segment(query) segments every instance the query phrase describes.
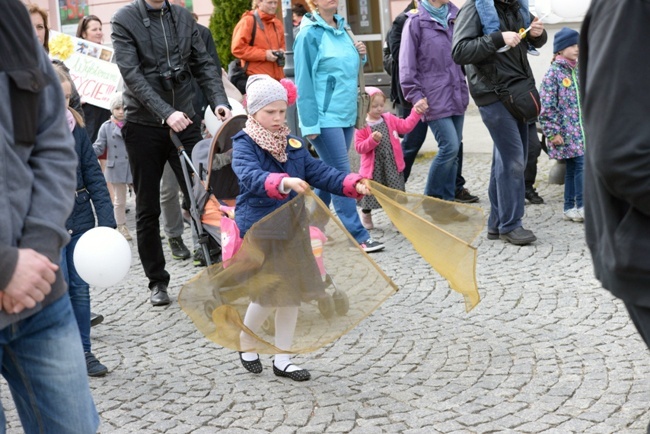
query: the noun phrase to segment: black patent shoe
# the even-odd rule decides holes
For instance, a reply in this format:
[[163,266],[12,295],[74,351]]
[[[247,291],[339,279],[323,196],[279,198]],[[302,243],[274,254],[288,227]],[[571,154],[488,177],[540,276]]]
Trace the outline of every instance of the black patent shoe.
[[284,370],[277,368],[273,363],[273,371],[276,376],[289,378],[295,381],[308,381],[311,377],[310,373],[306,369],[302,369],[295,371],[291,372],[287,372],[287,370],[290,366],[294,366],[293,364],[289,364]]
[[240,358],[240,360],[242,364],[245,369],[252,373],[257,374],[261,373],[263,369],[263,367],[260,360],[258,355],[257,360],[252,361],[248,361],[244,360],[242,356],[242,352],[239,352]]

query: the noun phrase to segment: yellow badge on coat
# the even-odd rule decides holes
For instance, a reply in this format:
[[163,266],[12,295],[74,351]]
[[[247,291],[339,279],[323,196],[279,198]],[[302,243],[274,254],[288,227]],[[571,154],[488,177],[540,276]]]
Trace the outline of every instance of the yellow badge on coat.
[[297,149],[302,147],[302,144],[299,140],[292,138],[288,140],[288,144],[292,147]]
[[563,87],[570,87],[572,84],[572,80],[567,77],[562,80]]

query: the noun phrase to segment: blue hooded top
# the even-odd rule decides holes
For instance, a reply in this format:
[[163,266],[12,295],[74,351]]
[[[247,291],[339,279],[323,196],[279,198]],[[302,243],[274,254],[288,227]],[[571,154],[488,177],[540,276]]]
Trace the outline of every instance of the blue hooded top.
[[294,44],[295,80],[298,90],[297,104],[300,128],[303,135],[320,134],[321,128],[350,127],[355,123],[357,109],[356,102],[360,56],[345,28],[347,24],[339,14],[334,15],[339,28],[330,27],[318,14],[307,13],[303,18],[300,29]]

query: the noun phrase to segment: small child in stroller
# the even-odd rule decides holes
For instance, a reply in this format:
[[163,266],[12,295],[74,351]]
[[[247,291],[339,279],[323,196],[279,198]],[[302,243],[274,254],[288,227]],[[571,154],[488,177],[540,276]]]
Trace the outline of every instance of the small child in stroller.
[[[232,167],[239,180],[240,193],[237,197],[235,219],[241,238],[245,235],[252,225],[299,194],[308,191],[311,185],[334,194],[357,198],[371,192],[361,175],[344,173],[312,157],[302,139],[291,134],[285,122],[287,106],[295,102],[296,94],[295,85],[287,80],[277,81],[266,75],[252,75],[247,82],[247,103],[248,117],[245,128],[233,137],[233,154]],[[246,311],[244,324],[255,334],[275,308],[275,346],[284,350],[290,350],[302,296],[299,291],[283,287],[282,296],[278,296],[278,285],[272,285],[265,291],[257,291]],[[309,371],[292,364],[290,354],[276,354],[273,363],[273,371],[276,376],[286,377],[296,381],[304,381],[310,379]],[[240,359],[244,368],[253,373],[262,373],[262,364],[258,354],[244,351],[254,346],[249,335],[242,333]],[[281,248],[281,237],[272,237],[258,241],[273,248]],[[314,272],[320,281],[320,272],[313,261],[305,266],[305,273]],[[278,275],[282,275],[282,261],[277,261],[272,265],[277,268]],[[307,230],[306,242],[311,243]]]

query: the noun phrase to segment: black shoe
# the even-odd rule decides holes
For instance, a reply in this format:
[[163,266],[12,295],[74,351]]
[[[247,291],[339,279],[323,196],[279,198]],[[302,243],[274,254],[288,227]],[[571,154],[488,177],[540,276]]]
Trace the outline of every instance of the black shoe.
[[295,381],[306,381],[312,378],[308,370],[302,369],[295,371],[291,372],[287,372],[287,370],[292,364],[287,365],[287,367],[282,371],[273,364],[273,371],[276,376],[289,378]]
[[457,192],[456,192],[454,201],[461,203],[475,203],[479,201],[479,197],[477,196],[472,195],[466,188],[463,188],[463,189]]
[[258,374],[262,372],[263,368],[262,364],[259,358],[259,354],[257,360],[249,361],[244,360],[242,357],[242,352],[239,352],[240,358],[240,360],[244,368],[248,371],[252,373]]
[[492,232],[488,230],[487,235],[487,239],[490,240],[498,240],[499,238],[499,233],[497,232]]
[[531,243],[537,240],[536,236],[534,235],[532,231],[524,229],[523,227],[519,227],[509,232],[504,234],[500,234],[500,239],[515,245],[526,245]]
[[85,357],[87,369],[87,375],[93,377],[100,377],[106,375],[108,371],[107,367],[99,362],[95,356],[90,352],[85,352]]
[[205,267],[207,265],[204,253],[202,248],[200,246],[198,249],[194,251],[193,258],[193,265],[197,267],[201,266]]
[[170,299],[167,293],[167,285],[159,282],[155,284],[151,289],[150,301],[153,306],[161,306],[170,304]]
[[172,256],[175,259],[184,260],[190,258],[191,254],[190,252],[183,242],[182,237],[170,237],[168,241],[171,250]]
[[525,198],[532,204],[543,204],[544,202],[543,198],[538,194],[534,188],[527,188],[525,194]]
[[90,321],[91,327],[93,327],[102,323],[104,319],[103,315],[92,312],[91,311],[91,316]]

